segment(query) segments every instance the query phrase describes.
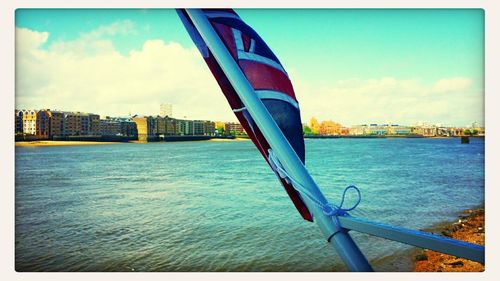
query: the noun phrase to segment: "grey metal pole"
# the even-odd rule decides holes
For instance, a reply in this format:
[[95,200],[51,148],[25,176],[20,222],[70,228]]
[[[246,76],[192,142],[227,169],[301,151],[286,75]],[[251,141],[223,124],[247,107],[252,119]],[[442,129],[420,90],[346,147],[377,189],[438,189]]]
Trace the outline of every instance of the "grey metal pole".
[[[197,9],[186,9],[187,13],[233,86],[241,100],[266,139],[286,171],[303,186],[318,200],[324,204],[328,204],[326,199],[279,128],[267,110],[262,102],[255,93],[253,88],[248,81],[201,10]],[[326,238],[334,247],[350,271],[374,271],[363,254],[359,249],[345,229],[339,229],[340,227],[333,218],[324,214],[322,209],[313,202],[306,196],[302,196],[304,202],[313,215],[315,221]]]

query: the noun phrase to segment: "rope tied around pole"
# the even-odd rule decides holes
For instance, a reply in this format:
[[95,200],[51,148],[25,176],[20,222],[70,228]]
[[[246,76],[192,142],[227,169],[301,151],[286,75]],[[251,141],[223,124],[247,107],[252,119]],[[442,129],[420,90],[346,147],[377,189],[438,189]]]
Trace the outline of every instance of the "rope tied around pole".
[[[361,200],[361,193],[359,189],[354,185],[348,185],[344,190],[342,195],[341,200],[339,205],[337,205],[330,203],[325,204],[322,208],[325,215],[331,216],[348,215],[348,212],[353,210],[360,204]],[[349,208],[342,208],[343,204],[345,200],[346,194],[349,189],[354,189],[357,193],[357,200],[354,205]]]
[[[314,196],[300,183],[288,174],[275,154],[272,149],[268,149],[269,154],[268,159],[271,166],[274,171],[283,179],[288,183],[290,183],[294,188],[297,191],[302,195],[305,196],[322,209],[323,213],[328,216],[334,218],[336,222],[339,229],[338,231],[332,234],[332,236],[336,233],[342,229],[338,220],[338,216],[344,216],[349,215],[348,212],[353,210],[360,204],[361,200],[361,193],[359,189],[354,185],[350,185],[345,188],[342,195],[340,203],[338,205],[331,203],[327,202],[326,204],[319,200]],[[344,208],[343,206],[347,192],[352,189],[357,192],[357,201],[352,206],[348,208]]]

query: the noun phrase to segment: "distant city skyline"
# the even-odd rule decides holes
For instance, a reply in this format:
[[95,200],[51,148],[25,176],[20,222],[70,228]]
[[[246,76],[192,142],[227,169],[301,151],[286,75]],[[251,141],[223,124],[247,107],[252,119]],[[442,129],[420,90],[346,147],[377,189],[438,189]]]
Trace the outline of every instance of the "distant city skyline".
[[[363,122],[355,124],[347,125],[336,122],[336,120],[328,119],[319,119],[313,116],[311,118],[302,120],[302,126],[309,126],[311,122],[334,122],[344,127],[348,127],[372,125],[380,125],[387,126],[385,125],[411,126],[428,126],[445,127],[480,128],[484,128],[484,125],[476,121],[459,126],[455,124],[450,124],[441,122],[435,123],[420,121],[410,124],[394,121],[389,121],[376,123],[372,122]],[[135,116],[168,117],[175,118],[180,120],[187,119],[187,116],[174,116],[165,112],[169,111],[172,112],[172,104],[161,103],[160,106],[160,111],[143,114],[139,114],[130,112],[126,115],[122,115],[98,114],[101,119],[114,118],[130,118]],[[94,112],[87,112],[83,110],[67,110],[56,108],[52,109],[43,107],[39,108],[17,108],[16,106],[15,111],[46,111],[72,113],[95,114]],[[202,118],[198,118],[197,120],[209,121],[227,123],[232,123],[239,124],[238,120],[226,120]]]
[[[267,10],[237,9],[240,16],[261,35],[282,62],[290,75],[301,109],[303,123],[307,123],[313,116],[322,120],[333,120],[347,126],[368,123],[384,123],[415,124],[419,122],[440,123],[455,126],[466,126],[475,121],[484,127],[484,13],[481,9],[429,10]],[[18,9],[16,13],[16,108],[45,108],[92,112],[105,116],[125,116],[132,112],[147,115],[156,113],[161,103],[168,101],[175,106],[179,118],[231,121],[236,120],[216,83],[173,10],[50,10],[32,10]]]

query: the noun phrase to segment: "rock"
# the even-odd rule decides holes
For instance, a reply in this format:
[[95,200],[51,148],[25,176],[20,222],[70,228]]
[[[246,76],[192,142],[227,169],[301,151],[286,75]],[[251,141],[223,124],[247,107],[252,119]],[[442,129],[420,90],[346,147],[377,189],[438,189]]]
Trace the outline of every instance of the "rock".
[[415,257],[416,262],[417,261],[421,261],[428,260],[428,258],[427,254],[423,253],[419,254],[418,253]]
[[458,260],[448,263],[445,264],[452,266],[453,267],[462,267],[464,265],[463,261],[459,260]]
[[462,224],[458,224],[456,223],[452,225],[451,230],[452,231],[456,231],[464,227],[463,226]]
[[448,237],[452,237],[452,235],[451,231],[447,230],[444,230],[440,233],[443,235]]

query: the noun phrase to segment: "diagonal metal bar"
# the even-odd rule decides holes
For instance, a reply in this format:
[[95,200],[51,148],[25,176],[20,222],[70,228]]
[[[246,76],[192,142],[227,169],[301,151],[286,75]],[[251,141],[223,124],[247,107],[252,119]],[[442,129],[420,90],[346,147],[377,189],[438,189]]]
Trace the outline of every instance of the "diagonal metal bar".
[[423,248],[430,249],[439,252],[479,262],[484,264],[485,258],[485,247],[480,245],[470,243],[452,239],[426,232],[403,228],[384,224],[350,216],[339,216],[338,218],[342,227],[348,229],[399,242]]
[[[252,117],[268,141],[286,170],[304,186],[318,200],[324,204],[328,203],[316,184],[260,100],[256,95],[253,89],[220,40],[201,10],[195,9],[187,9],[186,11],[216,59],[219,63]],[[379,237],[392,240],[457,256],[484,263],[484,246],[463,242],[424,232],[387,225],[349,216],[337,216],[341,228],[357,231]],[[322,209],[318,207],[307,197],[303,197],[304,201],[313,214],[315,221],[329,241],[335,248],[350,270],[357,271],[372,271],[371,267],[362,253],[346,231],[338,231],[339,226],[331,217],[324,214]]]
[[[244,74],[227,49],[206,17],[200,9],[185,9],[187,14],[200,34],[207,46],[214,56],[249,113],[279,159],[286,171],[302,185],[318,200],[324,204],[328,202],[317,185],[291,146],[262,102],[258,97]],[[340,257],[351,271],[374,271],[363,254],[346,231],[339,231],[339,226],[331,217],[326,215],[326,213],[307,197],[303,198],[304,202],[313,215],[314,220],[331,245],[333,245]]]

